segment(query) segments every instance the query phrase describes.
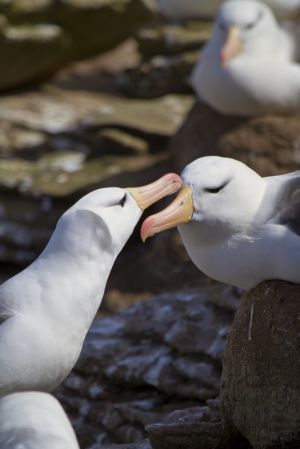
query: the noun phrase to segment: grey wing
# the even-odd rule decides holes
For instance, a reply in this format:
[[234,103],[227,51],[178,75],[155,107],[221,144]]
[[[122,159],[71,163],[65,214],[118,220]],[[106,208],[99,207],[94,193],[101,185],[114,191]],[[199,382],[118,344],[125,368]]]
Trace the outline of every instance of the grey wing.
[[270,222],[283,225],[285,226],[298,235],[300,235],[300,170],[289,174],[270,178],[266,178],[268,181],[268,190],[273,190],[269,194],[272,198],[272,212],[268,220]]

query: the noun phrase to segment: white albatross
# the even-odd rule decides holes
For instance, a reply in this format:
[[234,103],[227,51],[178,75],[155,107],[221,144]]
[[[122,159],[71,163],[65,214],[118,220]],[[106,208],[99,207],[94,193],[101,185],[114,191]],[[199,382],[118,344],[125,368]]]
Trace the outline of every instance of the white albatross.
[[50,391],[60,384],[72,369],[79,356],[85,336],[99,307],[109,274],[116,258],[130,236],[144,209],[166,195],[177,191],[182,184],[178,175],[170,174],[145,187],[129,189],[113,188],[99,189],[85,196],[62,215],[47,246],[40,256],[26,269],[0,286],[0,396],[12,392],[28,390]]
[[191,78],[192,85],[199,98],[219,112],[228,115],[241,115],[248,116],[277,111],[287,111],[300,109],[300,65],[295,62],[297,50],[294,40],[288,32],[279,26],[272,12],[266,5],[254,0],[231,0],[224,3],[221,7],[216,18],[212,38],[204,48],[199,61],[193,70]]
[[300,283],[300,171],[284,175],[269,177],[262,177],[241,162],[228,158],[210,156],[197,159],[186,167],[182,173],[183,187],[176,198],[167,208],[155,215],[148,217],[142,225],[141,233],[143,240],[163,230],[177,226],[184,245],[191,259],[200,270],[213,279],[248,290],[254,287],[262,281],[276,279]]
[[1,449],[80,449],[73,429],[66,415],[58,401],[50,394],[38,392],[22,392],[8,395],[0,399],[0,445]]

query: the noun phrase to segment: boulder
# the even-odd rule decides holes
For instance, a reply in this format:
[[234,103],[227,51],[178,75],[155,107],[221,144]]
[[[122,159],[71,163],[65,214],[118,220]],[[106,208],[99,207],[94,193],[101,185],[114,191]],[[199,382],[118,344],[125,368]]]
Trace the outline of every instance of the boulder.
[[239,433],[251,443],[254,449],[290,449],[300,447],[300,361],[299,357],[300,345],[300,305],[299,300],[300,286],[280,281],[270,281],[260,285],[244,296],[242,300],[229,335],[225,354],[221,395],[224,421],[229,433]]
[[176,170],[181,171],[185,165],[197,158],[209,155],[218,155],[237,159],[245,163],[264,176],[280,174],[299,169],[300,163],[300,143],[299,139],[300,131],[300,112],[288,115],[268,115],[250,118],[234,118],[221,115],[202,103],[196,102],[191,109],[184,123],[172,139],[170,145],[173,163]]
[[174,55],[194,50],[199,50],[211,36],[211,23],[203,21],[198,22],[190,22],[179,25],[163,24],[156,26],[150,26],[141,28],[136,34],[136,38],[140,52],[144,60],[159,55]]
[[138,26],[151,19],[156,8],[151,0],[40,0],[36,1],[26,0],[0,1],[0,50],[2,56],[0,90],[11,88],[33,81],[39,80],[43,77],[48,76],[60,67],[72,61],[91,56],[108,50],[119,44],[134,32]]
[[147,427],[147,430],[153,449],[214,449],[221,443],[223,436],[223,427],[221,421],[218,401],[207,401],[208,405],[200,407],[194,407],[176,411],[170,414],[163,423],[154,424]]
[[130,67],[118,76],[118,85],[127,95],[140,98],[150,98],[173,93],[188,93],[192,92],[189,80],[192,69],[199,58],[199,51],[210,37],[211,31],[211,23],[201,21],[177,25],[168,25],[164,24],[140,29],[136,36],[138,47],[142,57],[141,63],[135,67]]
[[144,440],[144,441],[137,443],[121,445],[114,445],[116,444],[102,446],[101,444],[101,448],[99,445],[95,445],[92,449],[152,449],[152,446],[151,446],[149,441],[148,440]]
[[120,89],[127,95],[138,98],[153,98],[172,93],[177,93],[190,94],[192,90],[189,84],[189,79],[192,69],[198,58],[198,51],[190,51],[171,56],[159,55],[155,56],[148,61],[144,61],[137,68],[130,68],[126,70],[118,77],[117,82]]

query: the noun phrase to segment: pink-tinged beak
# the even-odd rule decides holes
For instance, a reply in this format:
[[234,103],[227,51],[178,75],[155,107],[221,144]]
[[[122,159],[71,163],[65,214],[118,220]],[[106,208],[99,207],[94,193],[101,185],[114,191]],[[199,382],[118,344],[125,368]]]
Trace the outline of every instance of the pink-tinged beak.
[[165,175],[152,183],[145,186],[133,188],[125,188],[133,197],[141,210],[144,210],[150,206],[166,196],[177,192],[181,188],[182,184],[182,180],[176,173],[170,173]]
[[239,28],[235,26],[231,26],[228,31],[226,41],[221,51],[221,55],[220,56],[221,60],[221,64],[224,66],[225,65],[232,59],[241,53],[243,47],[242,46],[242,41],[241,32]]
[[193,205],[192,192],[191,188],[187,186],[183,186],[174,200],[170,205],[160,212],[149,217],[143,222],[141,229],[141,237],[144,242],[150,237],[162,231],[167,230],[182,224],[188,223],[192,218],[194,209]]

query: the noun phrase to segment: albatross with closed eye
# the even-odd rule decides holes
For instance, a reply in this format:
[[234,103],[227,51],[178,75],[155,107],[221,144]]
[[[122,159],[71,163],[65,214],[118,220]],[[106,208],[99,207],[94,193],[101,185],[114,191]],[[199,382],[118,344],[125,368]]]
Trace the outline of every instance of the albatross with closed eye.
[[143,240],[161,231],[177,226],[184,245],[192,261],[204,273],[216,280],[248,290],[265,280],[279,279],[300,284],[300,171],[284,175],[269,177],[262,177],[244,164],[234,159],[210,156],[197,159],[186,167],[182,174],[183,187],[176,198],[167,208],[155,215],[148,217],[142,225],[141,234]]

